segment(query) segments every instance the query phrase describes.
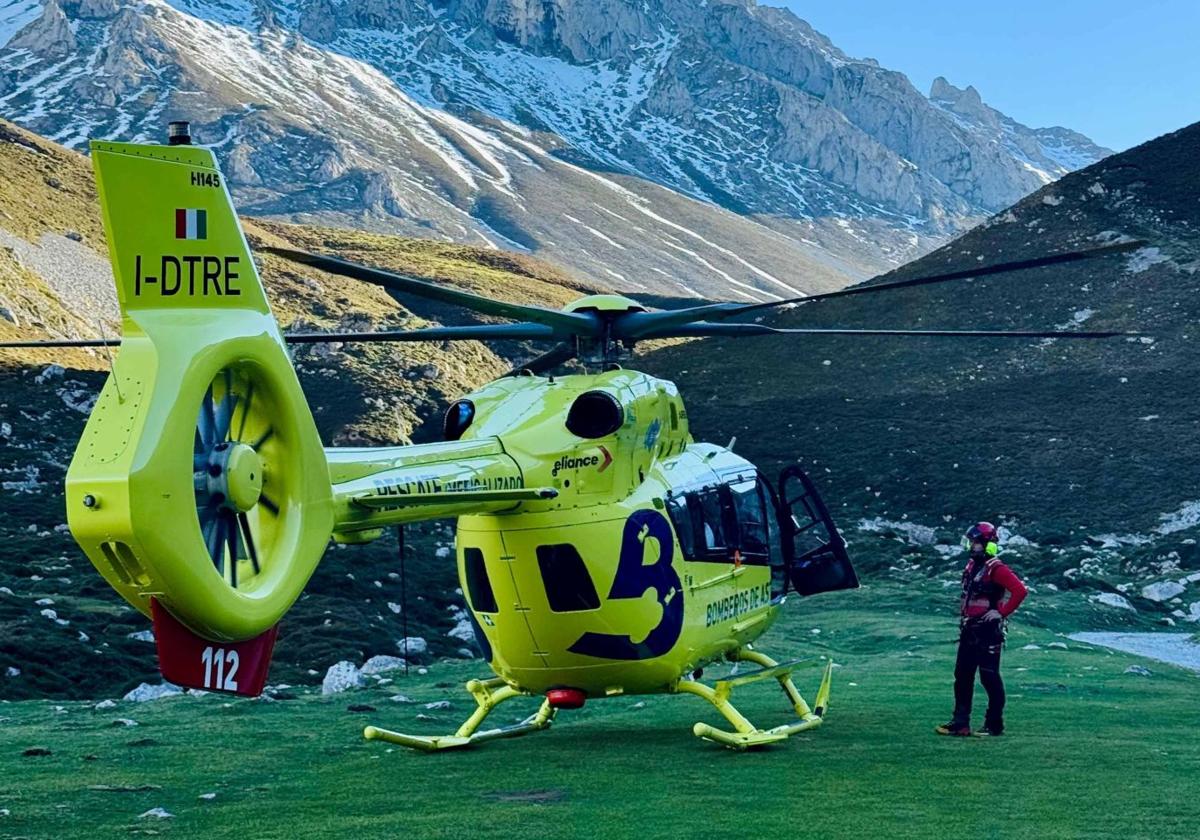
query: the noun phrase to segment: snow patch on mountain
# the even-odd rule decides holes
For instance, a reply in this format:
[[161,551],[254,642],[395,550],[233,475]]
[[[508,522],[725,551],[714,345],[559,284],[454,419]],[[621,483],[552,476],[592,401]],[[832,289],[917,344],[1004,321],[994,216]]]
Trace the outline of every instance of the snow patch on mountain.
[[0,47],[4,47],[15,35],[42,15],[42,3],[38,0],[0,0]]

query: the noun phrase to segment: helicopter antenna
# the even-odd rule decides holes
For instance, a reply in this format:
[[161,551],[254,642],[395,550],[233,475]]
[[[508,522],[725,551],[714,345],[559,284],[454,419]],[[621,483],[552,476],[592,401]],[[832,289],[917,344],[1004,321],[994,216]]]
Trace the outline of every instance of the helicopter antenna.
[[124,404],[124,398],[120,389],[119,378],[115,366],[115,361],[109,344],[106,337],[102,319],[97,318],[97,323],[103,342],[104,349],[109,361],[113,384],[117,394],[118,402]]

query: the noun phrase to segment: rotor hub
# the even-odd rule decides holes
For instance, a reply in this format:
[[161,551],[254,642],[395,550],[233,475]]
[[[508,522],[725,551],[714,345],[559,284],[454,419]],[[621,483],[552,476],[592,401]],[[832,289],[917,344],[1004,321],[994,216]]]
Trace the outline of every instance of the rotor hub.
[[207,490],[211,499],[220,499],[220,504],[239,513],[249,511],[258,503],[262,493],[263,479],[263,463],[256,451],[246,443],[225,441],[214,446],[208,458],[205,471]]

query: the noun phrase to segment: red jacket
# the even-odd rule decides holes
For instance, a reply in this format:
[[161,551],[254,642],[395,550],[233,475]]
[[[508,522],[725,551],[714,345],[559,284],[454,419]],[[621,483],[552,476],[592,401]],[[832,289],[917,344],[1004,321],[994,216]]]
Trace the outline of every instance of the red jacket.
[[978,618],[995,607],[1005,619],[1016,610],[1028,593],[1027,588],[1011,569],[995,557],[983,561],[982,565],[976,563],[972,557],[964,568],[961,607],[961,615],[966,618]]

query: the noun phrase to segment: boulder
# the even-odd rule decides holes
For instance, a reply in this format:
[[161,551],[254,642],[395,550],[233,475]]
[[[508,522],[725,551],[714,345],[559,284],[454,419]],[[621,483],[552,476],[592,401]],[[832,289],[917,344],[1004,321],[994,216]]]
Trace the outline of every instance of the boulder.
[[428,643],[423,637],[405,637],[398,640],[396,644],[398,650],[403,654],[407,656],[416,655],[425,655],[428,651]]
[[1118,594],[1109,592],[1104,592],[1097,595],[1092,596],[1090,600],[1111,607],[1133,611],[1137,611],[1126,598]]
[[1142,588],[1142,596],[1149,600],[1157,602],[1164,602],[1176,597],[1185,591],[1185,587],[1176,581],[1172,580],[1155,582]]
[[341,661],[329,667],[322,682],[322,694],[327,695],[339,693],[352,689],[360,688],[365,685],[365,679],[353,662],[347,661]]
[[404,668],[406,666],[406,662],[403,658],[386,655],[378,655],[372,657],[365,662],[360,671],[361,674],[367,675],[371,675]]
[[182,688],[173,684],[165,682],[156,685],[143,683],[123,696],[123,700],[137,702],[145,702],[171,696],[182,695]]

